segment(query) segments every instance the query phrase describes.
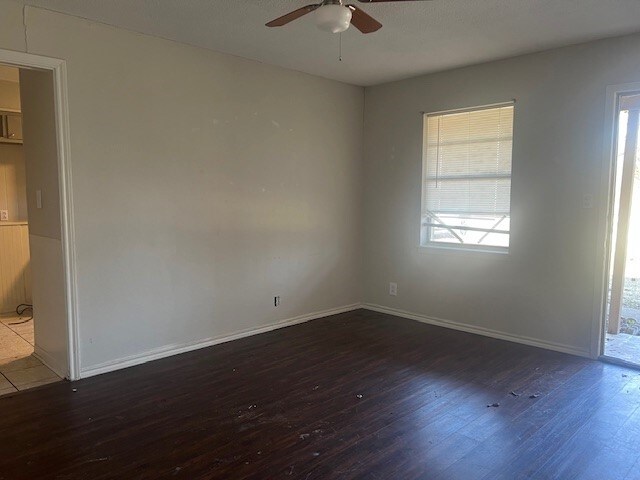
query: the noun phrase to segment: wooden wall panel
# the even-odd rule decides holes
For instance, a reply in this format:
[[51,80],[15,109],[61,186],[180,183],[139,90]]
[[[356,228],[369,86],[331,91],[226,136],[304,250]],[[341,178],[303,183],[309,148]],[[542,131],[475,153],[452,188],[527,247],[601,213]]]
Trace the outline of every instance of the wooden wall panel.
[[0,313],[12,312],[20,303],[29,303],[31,295],[30,288],[28,228],[28,224],[16,224],[0,223]]

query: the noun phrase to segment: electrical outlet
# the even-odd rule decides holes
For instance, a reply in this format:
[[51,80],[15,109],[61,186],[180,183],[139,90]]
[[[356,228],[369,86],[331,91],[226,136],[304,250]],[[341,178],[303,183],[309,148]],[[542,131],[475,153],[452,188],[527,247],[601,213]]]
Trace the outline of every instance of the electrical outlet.
[[9,217],[8,210],[0,210],[0,221],[8,221],[9,219]]
[[397,296],[397,290],[398,288],[397,283],[395,283],[391,282],[390,284],[389,282],[389,295],[393,296]]
[[275,296],[274,299],[274,307],[278,307],[280,304],[280,296]]

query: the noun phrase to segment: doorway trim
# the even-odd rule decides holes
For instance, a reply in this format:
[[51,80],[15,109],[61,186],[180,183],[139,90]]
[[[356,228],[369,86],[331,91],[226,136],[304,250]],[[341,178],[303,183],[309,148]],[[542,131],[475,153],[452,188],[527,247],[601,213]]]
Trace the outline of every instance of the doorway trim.
[[60,195],[61,237],[67,325],[68,380],[76,380],[80,378],[79,334],[78,323],[77,292],[77,278],[73,210],[73,200],[71,184],[71,167],[69,149],[70,144],[66,64],[64,60],[21,52],[0,49],[0,63],[20,68],[29,68],[52,71],[53,77],[54,98],[55,108],[58,167],[58,175]]
[[594,284],[594,298],[591,334],[591,358],[598,358],[604,355],[605,334],[604,333],[607,304],[607,297],[612,243],[615,176],[618,130],[618,119],[619,101],[621,96],[640,93],[640,82],[607,86],[606,92],[605,117],[604,123],[602,172],[600,189],[601,195],[600,207],[598,214],[598,228],[595,275]]

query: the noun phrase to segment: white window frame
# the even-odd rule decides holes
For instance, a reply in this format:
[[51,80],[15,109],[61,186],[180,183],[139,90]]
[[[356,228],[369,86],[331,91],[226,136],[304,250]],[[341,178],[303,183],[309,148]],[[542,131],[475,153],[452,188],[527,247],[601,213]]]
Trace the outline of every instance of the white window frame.
[[[449,250],[463,252],[479,252],[505,254],[509,254],[511,246],[511,224],[508,231],[509,239],[509,245],[505,247],[501,246],[480,245],[444,242],[434,241],[430,239],[430,233],[431,225],[424,229],[423,221],[423,217],[426,210],[425,200],[426,198],[425,191],[427,183],[427,157],[426,152],[428,135],[425,135],[426,126],[429,117],[434,116],[469,112],[510,106],[514,106],[514,126],[515,124],[515,100],[492,104],[431,112],[422,112],[423,120],[423,127],[421,131],[423,136],[422,157],[421,166],[422,170],[421,181],[421,202],[419,232],[419,248],[426,250]],[[511,220],[512,189],[510,193],[509,204],[510,209],[509,218]],[[464,227],[459,227],[453,230],[477,230],[476,228]],[[510,182],[512,182],[513,170],[509,176]],[[486,231],[491,231],[491,229],[486,229]],[[513,134],[515,137],[515,130]]]

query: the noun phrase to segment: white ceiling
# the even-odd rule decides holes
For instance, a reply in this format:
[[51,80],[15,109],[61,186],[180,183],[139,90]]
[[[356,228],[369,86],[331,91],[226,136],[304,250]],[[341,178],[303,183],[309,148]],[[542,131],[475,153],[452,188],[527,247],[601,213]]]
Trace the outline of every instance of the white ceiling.
[[371,85],[432,72],[595,39],[640,31],[640,0],[440,0],[358,5],[383,23],[384,27],[376,33],[364,35],[352,27],[342,35],[343,61],[338,61],[339,36],[322,32],[315,27],[312,13],[284,27],[270,29],[264,26],[267,21],[314,1],[308,0],[19,0],[23,2],[129,29],[358,85]]

